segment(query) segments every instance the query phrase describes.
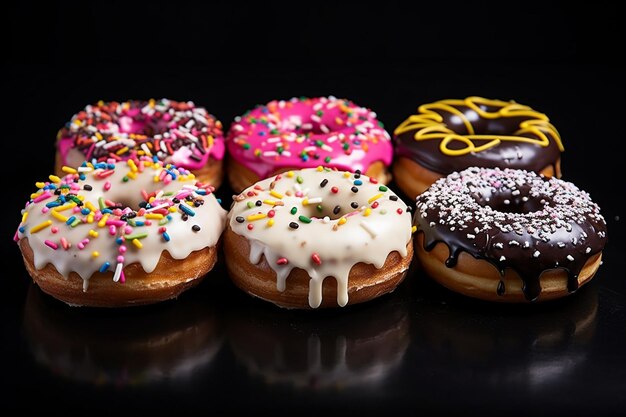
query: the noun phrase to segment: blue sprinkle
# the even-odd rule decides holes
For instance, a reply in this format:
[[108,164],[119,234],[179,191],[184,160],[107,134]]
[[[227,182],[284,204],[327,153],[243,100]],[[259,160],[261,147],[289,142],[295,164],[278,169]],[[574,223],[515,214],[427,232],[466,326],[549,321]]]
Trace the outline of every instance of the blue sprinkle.
[[206,195],[206,190],[204,189],[199,189],[194,191],[199,195]]
[[124,241],[122,237],[118,237],[116,240],[116,243],[119,245],[121,245]]
[[171,218],[173,217],[169,214],[165,217],[169,220],[173,219]]
[[107,262],[104,262],[102,266],[100,267],[99,272],[103,273],[107,271],[110,266],[110,264],[107,260]]
[[97,163],[95,164],[94,165],[94,169],[105,169],[107,168],[107,164],[105,163]]
[[86,215],[88,215],[91,211],[91,210],[87,208],[83,208],[82,210],[81,208],[81,214]]
[[42,188],[45,190],[55,189],[57,188],[55,184],[49,184],[45,186]]
[[179,208],[185,213],[190,216],[195,216],[195,213],[191,208],[184,204],[179,204]]
[[166,241],[170,241],[171,238],[170,237],[168,233],[166,232],[165,231],[162,235],[165,240]]
[[153,158],[152,158],[154,163],[157,163],[159,160],[157,156],[155,155],[154,154]]
[[81,165],[81,167],[86,167],[87,165],[87,161],[84,161]]
[[66,223],[67,225],[71,225],[76,219],[76,217],[75,216],[71,216],[71,217],[67,219]]
[[167,173],[171,175],[173,180],[176,180],[177,176],[176,173],[171,170],[166,170]]
[[54,202],[50,202],[46,204],[46,207],[50,208],[60,206],[61,204],[57,201],[52,201]]
[[309,158],[308,155],[303,155],[301,159],[304,161],[308,161]]
[[62,203],[66,203],[66,201],[67,201],[65,196],[64,195],[60,195],[59,198],[59,199]]
[[86,177],[84,173],[80,173],[79,175],[79,179],[83,181],[87,178]]
[[102,213],[106,213],[110,214],[114,212],[111,209],[107,208],[101,210]]
[[361,141],[359,140],[354,140],[353,143],[355,145],[360,145],[361,143]]
[[145,224],[145,222],[143,221],[135,221],[135,226],[144,226]]
[[25,231],[25,230],[24,226],[22,226],[18,228],[18,230],[20,233],[24,233]]
[[265,136],[266,134],[266,132],[265,131],[262,131],[258,132],[258,135],[261,136]]
[[215,199],[217,200],[218,204],[220,204],[221,206],[222,202],[222,199],[220,198]]
[[110,169],[115,169],[115,164],[107,164],[107,168]]
[[363,184],[362,180],[358,179],[354,180],[354,185],[357,185],[358,186]]

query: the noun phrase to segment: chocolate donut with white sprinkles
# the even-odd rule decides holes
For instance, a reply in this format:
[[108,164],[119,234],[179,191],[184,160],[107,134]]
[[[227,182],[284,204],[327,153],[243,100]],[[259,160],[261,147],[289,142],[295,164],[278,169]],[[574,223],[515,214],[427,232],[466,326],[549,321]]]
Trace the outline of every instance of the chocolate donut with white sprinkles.
[[554,178],[547,178],[525,170],[479,168],[473,167],[438,180],[424,194],[418,195],[414,220],[418,229],[416,251],[424,270],[437,281],[450,289],[469,296],[492,301],[511,302],[539,301],[558,298],[573,292],[592,278],[600,265],[607,232],[606,223],[598,207],[587,194],[571,183]]

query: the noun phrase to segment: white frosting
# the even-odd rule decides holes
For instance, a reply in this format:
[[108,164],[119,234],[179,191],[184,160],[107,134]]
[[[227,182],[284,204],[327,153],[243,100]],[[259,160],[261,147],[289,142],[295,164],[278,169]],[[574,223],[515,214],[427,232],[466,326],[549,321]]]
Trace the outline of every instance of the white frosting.
[[[125,162],[117,164],[112,174],[104,178],[97,177],[107,169],[91,169],[89,165],[79,169],[87,177],[83,180],[72,181],[79,174],[70,174],[55,183],[45,182],[46,187],[67,184],[75,188],[71,191],[84,201],[82,208],[92,207],[97,210],[85,215],[77,207],[55,212],[61,216],[53,216],[54,208],[47,208],[46,204],[55,202],[59,196],[54,194],[54,189],[45,190],[40,188],[22,212],[28,217],[20,224],[16,239],[27,238],[34,254],[34,267],[39,270],[51,263],[66,279],[72,271],[83,277],[85,292],[91,276],[109,262],[106,270],[114,272],[114,280],[119,280],[124,267],[138,262],[147,273],[154,271],[163,251],[167,251],[175,259],[185,259],[191,252],[216,245],[225,225],[226,212],[211,192],[201,195],[205,190],[197,188],[192,174],[174,169],[166,170],[159,164],[146,161],[139,164],[137,172],[133,172],[130,165]],[[111,236],[111,225],[101,223],[103,213],[99,208],[99,198],[122,204],[138,212],[140,202],[144,200],[142,190],[148,193],[157,192],[156,211],[171,208],[169,212],[170,220],[159,226],[160,219],[147,219],[148,212],[155,216],[154,208],[148,208],[144,213],[131,219],[129,223],[150,221],[150,225],[132,227],[128,224],[115,227],[115,233]],[[173,198],[182,192],[205,202],[198,207],[188,206],[195,214],[184,221],[180,205],[186,202],[174,203]],[[116,240],[123,236],[131,236],[144,233],[148,235],[137,239],[142,248],[137,247],[129,238],[120,245]],[[80,222],[73,228],[62,219],[74,216]],[[119,216],[112,213],[108,216],[108,221],[121,221]],[[164,226],[170,239],[166,241],[164,234],[159,231]],[[36,232],[37,225],[52,223]],[[194,225],[200,226],[199,232],[191,230]],[[123,180],[130,172],[134,179]],[[91,186],[92,190],[84,190],[85,185]],[[119,251],[122,245],[126,248],[125,252]],[[123,256],[122,263],[117,256]],[[171,172],[177,179],[172,180]]]
[[[341,306],[348,304],[348,277],[352,266],[361,262],[381,268],[390,253],[397,250],[404,258],[407,254],[406,246],[411,238],[411,214],[406,212],[406,205],[387,187],[371,182],[370,178],[362,175],[319,168],[288,172],[276,177],[266,179],[247,189],[235,199],[229,215],[230,226],[235,233],[250,240],[250,263],[259,264],[262,254],[277,276],[277,290],[284,291],[288,275],[294,267],[304,269],[311,278],[309,286],[309,303],[312,308],[318,307],[322,300],[322,285],[325,277],[334,277],[337,282],[337,303]],[[309,224],[300,219],[301,214],[312,220]],[[297,230],[289,226],[291,222],[299,224]],[[337,215],[332,212],[337,205],[341,208]],[[267,217],[270,210],[274,210],[274,217]],[[357,203],[357,209],[351,207],[352,201]],[[290,213],[294,206],[298,211],[294,214]],[[352,187],[358,188],[358,192],[354,193]],[[253,229],[249,231],[249,224],[253,224]],[[261,207],[255,204],[261,200]],[[320,184],[327,179],[325,186]],[[274,206],[273,202],[283,203]]]

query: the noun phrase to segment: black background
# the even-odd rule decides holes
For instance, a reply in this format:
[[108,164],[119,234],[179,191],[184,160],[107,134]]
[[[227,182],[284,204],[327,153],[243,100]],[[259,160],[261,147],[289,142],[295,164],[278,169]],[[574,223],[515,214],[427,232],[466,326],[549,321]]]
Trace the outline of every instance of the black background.
[[[178,2],[145,4],[112,1],[37,5],[25,2],[8,7],[3,27],[4,169],[6,177],[4,203],[2,304],[2,407],[39,408],[93,413],[134,409],[161,413],[173,410],[275,412],[306,414],[337,410],[409,410],[443,414],[616,414],[626,411],[626,285],[623,280],[624,178],[624,26],[615,7],[587,4],[584,8],[530,3],[403,4],[389,0],[369,7],[362,3],[288,3]],[[30,284],[12,236],[19,221],[19,211],[37,182],[53,171],[55,132],[77,111],[92,101],[156,97],[195,101],[229,125],[234,117],[255,105],[277,98],[330,95],[349,98],[376,111],[390,131],[421,103],[471,95],[515,100],[548,114],[562,135],[566,149],[562,163],[564,178],[589,191],[608,221],[609,239],[603,265],[593,283],[568,299],[544,305],[505,306],[480,303],[451,294],[428,281],[415,266],[396,293],[365,305],[339,310],[307,313],[283,311],[243,295],[231,285],[220,264],[198,288],[178,300],[153,307],[116,311],[73,310],[47,297]],[[309,361],[318,343],[323,359],[318,369]],[[227,202],[231,192],[224,186],[219,192]],[[195,360],[186,371],[172,372]]]

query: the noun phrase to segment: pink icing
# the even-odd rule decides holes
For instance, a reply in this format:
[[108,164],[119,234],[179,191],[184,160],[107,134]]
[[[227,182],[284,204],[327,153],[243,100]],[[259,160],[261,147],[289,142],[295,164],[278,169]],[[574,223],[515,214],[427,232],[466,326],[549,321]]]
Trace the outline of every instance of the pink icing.
[[260,106],[237,118],[231,126],[226,139],[226,145],[230,154],[236,161],[249,169],[263,179],[277,169],[291,167],[298,169],[323,165],[351,171],[360,170],[365,172],[373,162],[381,161],[388,167],[392,160],[392,146],[389,135],[378,121],[374,112],[346,100],[322,97],[321,98],[301,99],[294,98],[288,101],[273,101],[264,106]]
[[[89,161],[95,157],[94,153],[99,146],[98,142],[104,140],[104,147],[110,142],[121,139],[123,143],[109,148],[111,152],[103,157],[101,149],[97,160],[102,161],[115,155],[115,159],[126,160],[145,152],[141,145],[151,143],[149,148],[159,159],[183,168],[192,170],[202,168],[208,161],[210,157],[219,160],[223,159],[225,151],[224,140],[221,127],[221,123],[203,109],[190,102],[184,103],[163,99],[159,101],[144,102],[136,101],[121,103],[113,102],[87,106],[84,110],[74,115],[68,125],[59,132],[60,138],[56,145],[63,164],[68,166],[68,156],[71,149],[78,148]],[[171,144],[168,149],[154,149],[158,140]],[[130,149],[118,155],[114,150],[126,147]],[[183,140],[190,145],[170,146]],[[95,132],[101,133],[103,140],[96,137]],[[204,152],[197,150],[201,145]],[[209,143],[208,136],[213,137]],[[105,114],[106,120],[101,115]]]

